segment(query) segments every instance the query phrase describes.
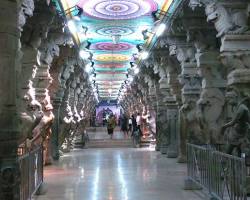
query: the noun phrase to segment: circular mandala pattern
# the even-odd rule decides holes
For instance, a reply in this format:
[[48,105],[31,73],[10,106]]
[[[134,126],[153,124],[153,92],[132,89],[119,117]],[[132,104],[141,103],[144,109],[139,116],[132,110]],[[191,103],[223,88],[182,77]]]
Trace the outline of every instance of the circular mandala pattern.
[[96,33],[100,34],[101,35],[108,36],[115,35],[119,35],[123,36],[132,34],[134,33],[133,29],[129,28],[130,27],[115,26],[112,26],[108,27],[104,27],[97,30]]
[[122,43],[116,44],[109,42],[104,42],[102,43],[97,43],[92,46],[93,51],[94,50],[98,50],[113,51],[125,51],[129,50],[133,48],[133,46],[127,43]]
[[97,61],[102,62],[108,62],[112,61],[113,62],[123,62],[131,60],[129,59],[131,58],[127,55],[119,54],[101,54],[96,56],[93,58]]
[[90,1],[81,0],[79,4],[79,5],[87,15],[97,18],[102,19],[106,19],[110,20],[117,19],[117,20],[122,19],[130,19],[137,18],[144,15],[157,10],[158,6],[153,0],[145,0],[141,1],[135,0],[111,0],[113,1],[107,0],[88,0]]

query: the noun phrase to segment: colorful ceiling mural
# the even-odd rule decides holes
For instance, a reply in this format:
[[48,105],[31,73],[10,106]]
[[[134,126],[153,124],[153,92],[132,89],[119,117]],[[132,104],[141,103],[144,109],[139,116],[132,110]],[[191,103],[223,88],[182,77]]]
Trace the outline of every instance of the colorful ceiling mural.
[[135,62],[136,55],[140,53],[140,46],[146,45],[144,44],[148,42],[143,36],[142,31],[147,30],[152,30],[155,25],[155,20],[151,13],[158,13],[158,17],[160,20],[162,14],[167,12],[173,0],[58,0],[60,8],[64,13],[68,21],[68,28],[72,33],[75,43],[79,46],[80,56],[86,61],[86,65],[91,64],[91,69],[87,69],[91,75],[91,79],[100,99],[117,99],[119,92],[128,79],[128,70],[131,66],[131,62]]

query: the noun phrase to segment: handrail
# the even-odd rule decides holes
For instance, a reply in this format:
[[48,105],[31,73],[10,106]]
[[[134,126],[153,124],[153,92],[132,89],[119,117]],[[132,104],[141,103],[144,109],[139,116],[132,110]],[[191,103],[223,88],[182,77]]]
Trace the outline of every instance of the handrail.
[[33,150],[19,157],[18,160],[20,168],[20,200],[31,200],[33,195],[38,189],[43,182],[43,149],[41,145]]
[[188,176],[188,180],[190,180],[194,183],[206,190],[213,199],[224,200],[247,200],[246,189],[246,176],[247,174],[246,169],[245,160],[246,159],[230,155],[214,150],[208,146],[200,146],[187,143],[187,158]]

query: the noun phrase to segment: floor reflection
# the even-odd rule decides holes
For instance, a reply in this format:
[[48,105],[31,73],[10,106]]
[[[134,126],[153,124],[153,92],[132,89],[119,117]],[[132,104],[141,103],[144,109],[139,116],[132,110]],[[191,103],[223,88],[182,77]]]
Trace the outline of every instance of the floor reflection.
[[37,197],[34,199],[43,200],[130,200],[135,200],[139,199],[148,200],[198,200],[202,198],[196,194],[182,190],[183,182],[186,172],[186,165],[176,164],[176,160],[172,159],[168,159],[156,152],[150,151],[147,149],[117,149],[86,149],[70,153],[66,156],[62,157],[60,161],[53,166],[46,167],[45,174],[45,180],[48,185],[48,192],[46,195]]
[[119,181],[121,185],[121,199],[128,200],[128,191],[127,184],[124,177],[124,174],[122,166],[124,166],[123,161],[121,158],[121,154],[118,153],[117,158],[117,162],[118,160],[117,165],[118,163],[117,169],[118,173]]
[[100,169],[101,168],[97,167],[94,178],[93,185],[93,191],[92,200],[98,200],[99,192],[99,183],[100,173]]

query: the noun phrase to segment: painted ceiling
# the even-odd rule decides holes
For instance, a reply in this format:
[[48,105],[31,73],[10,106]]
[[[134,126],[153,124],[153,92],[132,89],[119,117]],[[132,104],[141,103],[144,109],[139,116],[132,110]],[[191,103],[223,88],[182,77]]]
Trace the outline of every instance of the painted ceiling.
[[[134,60],[135,55],[138,54],[138,45],[146,45],[144,44],[150,41],[145,41],[142,32],[144,30],[151,30],[154,26],[154,20],[152,16],[152,12],[161,11],[166,12],[173,0],[60,0],[60,6],[74,30],[71,30],[75,43],[79,46],[79,50],[82,50],[82,57],[86,59],[86,64],[92,67],[89,71],[91,79],[100,99],[116,99],[120,90],[125,82],[128,78],[128,70],[131,66],[130,63],[135,61]],[[78,10],[73,8],[81,8],[81,14],[76,17]]]

